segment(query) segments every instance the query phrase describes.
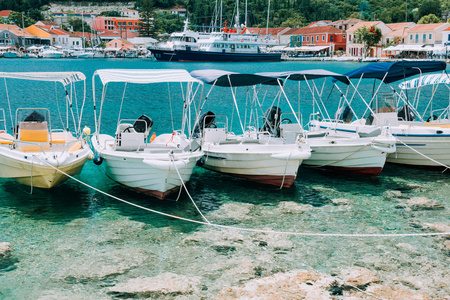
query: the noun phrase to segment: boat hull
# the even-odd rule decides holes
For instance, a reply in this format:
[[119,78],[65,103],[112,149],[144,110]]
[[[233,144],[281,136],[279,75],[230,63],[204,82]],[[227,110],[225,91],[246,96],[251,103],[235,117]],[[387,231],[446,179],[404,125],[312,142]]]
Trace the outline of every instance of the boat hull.
[[227,53],[217,52],[197,51],[179,50],[175,50],[176,55],[179,61],[186,62],[196,61],[205,62],[246,62],[269,61],[281,61],[281,53]]
[[308,141],[312,150],[311,157],[303,162],[303,165],[319,168],[328,169],[350,174],[374,177],[379,175],[385,165],[387,153],[372,147],[370,142],[360,142],[346,143],[346,141],[332,140],[324,141],[327,143],[319,143],[310,138]]
[[[426,125],[426,126],[412,124],[408,125],[391,126],[390,130],[396,141],[396,153],[390,153],[387,157],[386,162],[391,163],[413,166],[434,167],[444,167],[441,165],[450,165],[450,139],[450,128]],[[324,122],[317,122],[319,128],[329,128],[337,131],[346,132],[355,132],[369,126],[356,126],[352,124]]]
[[[279,187],[291,187],[294,182],[298,172],[298,169],[304,159],[309,157],[310,152],[300,152],[298,145],[271,145],[268,147],[262,147],[258,144],[254,145],[249,145],[242,144],[238,145],[223,145],[204,147],[204,156],[201,162],[204,168],[221,173],[232,176]],[[289,154],[296,152],[296,155]]]
[[95,136],[91,139],[95,149],[103,160],[102,165],[104,171],[107,176],[114,181],[128,188],[157,198],[162,200],[171,193],[179,189],[183,182],[185,183],[189,181],[196,163],[202,155],[202,151],[175,153],[171,159],[170,150],[162,151],[155,153],[140,151],[118,151],[111,149],[107,149],[100,147],[108,140],[115,140],[111,136],[105,135],[99,135],[100,144],[97,140]]
[[[66,152],[65,154],[57,153],[57,155],[62,157],[60,161],[56,162],[51,160],[51,156],[53,156],[53,152],[49,151],[45,154],[41,152],[31,153],[25,153],[17,150],[13,150],[2,148],[0,151],[0,178],[10,178],[29,186],[46,189],[52,188],[66,181],[68,177],[47,164],[43,162],[43,160],[69,175],[75,175],[80,173],[91,152],[89,148],[83,148],[75,152],[71,153]],[[65,155],[63,158],[61,155]]]
[[149,49],[156,59],[156,60],[161,61],[178,61],[178,59],[174,51],[173,50]]

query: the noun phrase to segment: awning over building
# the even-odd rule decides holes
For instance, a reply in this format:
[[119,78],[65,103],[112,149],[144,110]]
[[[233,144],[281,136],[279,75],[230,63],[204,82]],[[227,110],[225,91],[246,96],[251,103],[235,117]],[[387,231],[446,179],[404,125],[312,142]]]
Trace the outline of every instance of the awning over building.
[[330,48],[330,46],[303,46],[299,47],[295,47],[294,50],[294,51],[303,52],[315,52],[322,51],[322,50]]

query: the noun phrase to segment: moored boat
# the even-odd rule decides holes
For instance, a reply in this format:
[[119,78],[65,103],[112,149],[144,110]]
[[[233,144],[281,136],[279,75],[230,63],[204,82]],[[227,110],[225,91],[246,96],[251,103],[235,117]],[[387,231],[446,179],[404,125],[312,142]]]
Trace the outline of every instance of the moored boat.
[[[120,110],[115,135],[100,133],[101,119],[101,114],[95,114],[96,126],[96,132],[92,138],[93,149],[98,156],[97,163],[101,163],[104,171],[109,178],[130,189],[162,199],[178,189],[189,180],[197,161],[202,156],[202,152],[197,144],[184,133],[190,128],[189,104],[196,93],[192,93],[193,85],[202,83],[192,77],[184,70],[130,70],[113,69],[95,71],[93,81],[98,76],[104,86],[111,83],[126,83],[125,87],[134,84],[152,84],[161,86],[162,84],[177,83],[184,85],[186,89],[184,94],[183,119],[180,130],[176,130],[170,133],[156,134],[151,135],[153,120],[143,114],[140,118],[121,119]],[[102,112],[105,96],[103,92],[100,104],[100,112]],[[161,95],[154,95],[159,99]]]
[[[80,127],[81,116],[76,112],[80,118],[77,123],[74,118],[74,133],[69,131],[69,120],[67,115],[67,124],[64,124],[64,129],[57,129],[52,126],[50,110],[46,108],[17,108],[15,116],[14,130],[11,134],[6,132],[6,118],[1,119],[5,124],[4,129],[0,134],[0,178],[11,178],[21,183],[34,187],[49,189],[69,179],[63,172],[69,175],[79,174],[91,152],[82,136]],[[65,89],[69,84],[73,89],[75,83],[79,81],[85,81],[85,76],[79,72],[40,72],[24,73],[0,73],[0,77],[27,80],[36,80],[48,82],[62,83]],[[69,107],[72,100],[69,94],[64,94],[67,107],[66,114],[73,113],[73,108]],[[12,120],[12,112],[9,111]]]

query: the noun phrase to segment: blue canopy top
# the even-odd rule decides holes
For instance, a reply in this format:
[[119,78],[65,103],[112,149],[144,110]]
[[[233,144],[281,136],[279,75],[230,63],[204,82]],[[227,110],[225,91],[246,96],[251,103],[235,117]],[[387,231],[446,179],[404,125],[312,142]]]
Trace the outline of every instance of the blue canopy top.
[[228,87],[249,86],[258,84],[273,85],[278,85],[277,78],[265,76],[254,74],[243,74],[239,73],[220,70],[212,69],[207,69],[205,70],[197,70],[190,72],[191,76],[207,84],[214,84],[220,86]]
[[348,78],[344,75],[336,73],[321,69],[313,69],[311,70],[294,71],[278,72],[270,72],[258,73],[255,75],[260,75],[268,77],[280,78],[292,80],[297,81],[311,80],[316,79],[330,77],[334,78],[334,80],[338,80],[346,84],[350,84]]
[[402,61],[383,63],[372,63],[344,74],[350,78],[373,78],[382,80],[386,83],[389,83],[416,75],[431,72],[442,71],[446,69],[446,63],[443,61],[410,61],[402,60]]

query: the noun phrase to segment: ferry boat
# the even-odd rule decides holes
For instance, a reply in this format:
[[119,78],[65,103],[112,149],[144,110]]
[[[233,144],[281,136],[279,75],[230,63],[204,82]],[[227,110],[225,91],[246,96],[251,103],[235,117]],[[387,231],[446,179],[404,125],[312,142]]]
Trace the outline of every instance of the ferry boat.
[[198,43],[202,40],[210,38],[210,33],[196,32],[188,30],[188,22],[186,19],[185,23],[184,28],[182,32],[175,32],[170,35],[168,41],[161,43],[154,47],[147,47],[158,61],[179,61],[175,53],[174,49],[184,50],[198,47]]
[[237,28],[230,29],[225,26],[222,32],[212,33],[209,39],[200,42],[197,47],[188,46],[184,49],[175,48],[175,52],[178,60],[186,62],[195,61],[221,62],[226,61],[231,61],[235,62],[244,61],[281,61],[281,52],[270,52],[270,47],[278,45],[278,41],[268,37],[262,37],[256,34],[250,34],[246,33],[246,28],[241,29]]

